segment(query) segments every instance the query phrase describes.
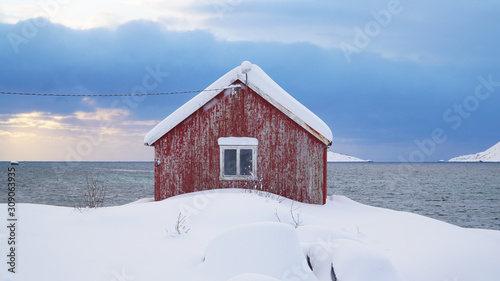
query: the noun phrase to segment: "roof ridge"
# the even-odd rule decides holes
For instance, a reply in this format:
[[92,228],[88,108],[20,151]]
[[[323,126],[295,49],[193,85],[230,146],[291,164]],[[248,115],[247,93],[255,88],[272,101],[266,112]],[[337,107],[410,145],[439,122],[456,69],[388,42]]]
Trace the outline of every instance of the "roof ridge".
[[273,80],[258,66],[247,61],[243,61],[242,65],[236,67],[221,77],[197,95],[169,115],[156,126],[144,137],[144,145],[152,145],[160,138],[211,100],[221,92],[211,90],[216,89],[229,88],[235,81],[240,80],[262,97],[319,139],[326,144],[330,143],[333,139],[331,131],[327,125],[318,117],[289,94],[283,89]]

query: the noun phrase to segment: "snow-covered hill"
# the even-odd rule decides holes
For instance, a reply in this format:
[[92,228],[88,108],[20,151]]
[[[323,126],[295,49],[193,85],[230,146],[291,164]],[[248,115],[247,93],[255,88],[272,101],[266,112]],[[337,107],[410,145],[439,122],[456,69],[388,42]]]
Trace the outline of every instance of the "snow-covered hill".
[[369,160],[365,160],[351,156],[345,154],[337,153],[330,151],[328,151],[327,156],[327,162],[372,162]]
[[[500,231],[461,228],[456,226],[418,215],[362,205],[342,196],[331,196],[323,206],[293,202],[274,195],[258,194],[232,189],[198,192],[175,197],[159,202],[148,200],[122,206],[79,211],[73,208],[18,203],[15,262],[17,272],[13,274],[7,271],[6,255],[2,260],[2,280],[48,280],[99,281],[120,280],[231,281],[328,281],[335,280],[348,281],[469,280],[492,281],[500,280],[500,269],[498,257],[500,250]],[[5,226],[0,228],[0,253],[7,253],[7,238],[13,236]],[[7,209],[6,204],[0,204],[0,209]]]
[[449,160],[449,162],[500,162],[500,142],[499,142],[487,150],[479,153],[461,156],[456,157]]

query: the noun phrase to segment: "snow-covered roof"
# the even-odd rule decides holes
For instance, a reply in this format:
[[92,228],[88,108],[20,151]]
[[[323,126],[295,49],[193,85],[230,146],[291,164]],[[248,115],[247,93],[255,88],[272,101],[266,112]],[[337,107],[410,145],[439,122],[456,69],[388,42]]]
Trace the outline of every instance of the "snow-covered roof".
[[146,135],[144,141],[144,145],[153,145],[160,138],[167,133],[192,114],[207,103],[222,91],[221,89],[228,88],[237,80],[247,83],[247,86],[281,111],[323,142],[328,145],[333,139],[332,131],[323,121],[284,90],[275,82],[258,66],[246,61],[239,66],[230,71],[175,111],[163,120]]
[[256,146],[258,145],[258,141],[256,138],[240,137],[222,137],[218,139],[218,145],[221,146]]

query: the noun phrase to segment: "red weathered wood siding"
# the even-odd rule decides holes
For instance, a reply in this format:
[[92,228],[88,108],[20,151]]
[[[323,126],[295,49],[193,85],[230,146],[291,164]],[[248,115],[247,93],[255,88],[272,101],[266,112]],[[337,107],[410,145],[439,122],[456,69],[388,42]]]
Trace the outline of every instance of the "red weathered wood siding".
[[[253,188],[257,182],[220,180],[220,148],[218,144],[218,137],[250,137],[258,139],[259,143],[257,153],[257,174],[263,183],[263,190],[284,196],[288,198],[307,203],[324,204],[326,193],[326,151],[323,143],[252,90],[243,86],[236,95],[231,94],[231,90],[225,90],[155,142],[155,201],[189,192],[219,188]],[[160,166],[156,164],[160,160]]]

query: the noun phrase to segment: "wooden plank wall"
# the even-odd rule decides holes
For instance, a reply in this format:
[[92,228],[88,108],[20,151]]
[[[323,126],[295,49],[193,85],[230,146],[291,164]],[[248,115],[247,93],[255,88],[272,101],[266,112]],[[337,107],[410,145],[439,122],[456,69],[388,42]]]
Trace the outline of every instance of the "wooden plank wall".
[[[219,137],[252,137],[259,140],[257,155],[257,174],[262,180],[264,190],[292,199],[307,203],[324,204],[323,185],[325,169],[324,154],[324,144],[252,90],[243,85],[237,94],[232,94],[232,89],[225,90],[161,138],[155,144],[155,200],[161,200],[176,195],[196,191],[219,188],[253,188],[257,182],[241,181],[220,181],[220,149],[217,142]],[[161,163],[158,167],[156,161]]]

